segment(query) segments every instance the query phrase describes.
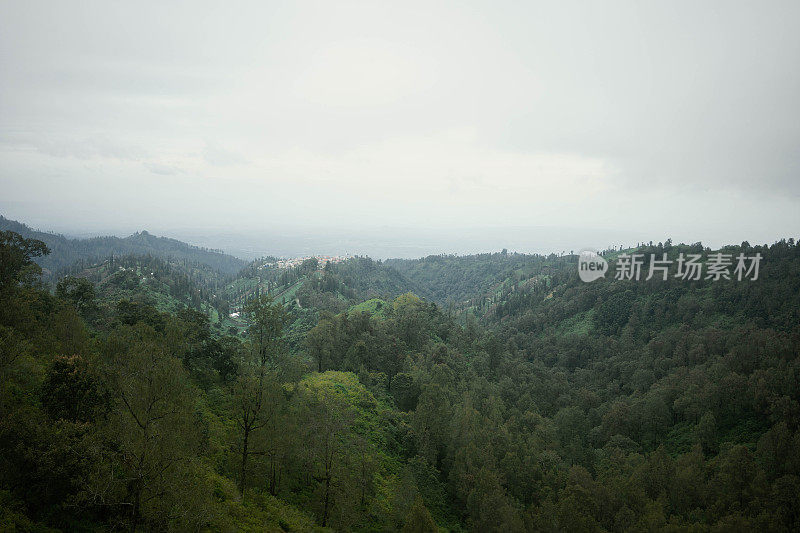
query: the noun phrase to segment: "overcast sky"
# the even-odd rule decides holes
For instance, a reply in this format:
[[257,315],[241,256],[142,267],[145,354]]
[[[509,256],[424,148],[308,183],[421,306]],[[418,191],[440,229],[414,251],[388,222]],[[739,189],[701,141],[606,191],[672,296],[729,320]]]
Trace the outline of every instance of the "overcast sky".
[[580,228],[693,242],[767,242],[800,234],[800,2],[452,2],[252,2],[1,2],[0,14],[0,213],[38,227],[70,232],[122,233],[144,228],[163,234],[235,231],[247,236],[289,227],[398,227],[437,231],[468,227],[527,227]]

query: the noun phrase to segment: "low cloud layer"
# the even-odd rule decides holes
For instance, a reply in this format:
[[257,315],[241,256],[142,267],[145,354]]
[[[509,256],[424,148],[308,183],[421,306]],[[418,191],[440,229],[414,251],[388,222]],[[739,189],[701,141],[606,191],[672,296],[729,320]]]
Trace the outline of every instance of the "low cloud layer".
[[330,227],[389,226],[442,230],[459,227],[570,227],[682,240],[762,242],[796,234],[800,228],[800,35],[795,28],[800,6],[795,2],[705,4],[687,2],[590,4],[440,3],[338,3],[144,4],[3,2],[0,23],[0,212],[42,227],[76,231],[175,230],[179,229],[259,231],[278,226]]

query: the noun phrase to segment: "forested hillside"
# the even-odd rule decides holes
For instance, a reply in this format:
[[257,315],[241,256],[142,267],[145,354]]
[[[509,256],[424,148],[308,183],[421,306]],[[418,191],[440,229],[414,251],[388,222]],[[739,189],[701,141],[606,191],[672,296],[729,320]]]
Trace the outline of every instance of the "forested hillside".
[[[529,256],[503,253],[381,264],[363,258],[329,266],[310,261],[294,269],[269,269],[256,262],[215,294],[242,315],[239,328],[214,328],[203,297],[194,302],[168,264],[135,259],[60,282],[54,294],[38,283],[36,259],[46,254],[46,245],[5,231],[0,242],[0,502],[0,529],[296,531],[797,531],[800,523],[800,250],[793,240],[755,247],[745,243],[722,251],[763,256],[759,279],[683,280],[672,266],[667,279],[616,280],[612,273],[621,252],[607,254],[613,268],[606,278],[587,284],[578,279],[575,256]],[[711,249],[667,243],[639,248],[648,270],[650,255],[711,254]],[[151,283],[180,304],[171,309],[141,296]]]
[[69,239],[61,235],[33,230],[24,224],[0,216],[0,230],[13,231],[27,238],[32,238],[45,242],[51,251],[48,256],[37,258],[37,262],[47,273],[58,274],[66,267],[73,267],[77,262],[87,266],[112,256],[135,255],[150,255],[164,259],[173,259],[206,265],[218,271],[229,274],[235,274],[246,265],[245,261],[221,252],[192,246],[178,240],[154,236],[145,231],[139,232],[124,238],[114,237],[97,237],[86,239]]
[[423,294],[441,305],[459,304],[475,296],[485,293],[498,283],[514,275],[517,270],[533,263],[537,263],[544,259],[542,256],[510,253],[504,250],[499,253],[491,253],[466,256],[446,255],[434,255],[414,260],[394,259],[386,261],[387,265],[395,269],[412,282],[422,288]]
[[337,264],[320,264],[318,260],[312,258],[293,268],[282,269],[266,266],[271,258],[254,261],[226,288],[225,294],[232,310],[240,310],[251,300],[266,294],[285,305],[289,314],[287,326],[287,341],[291,351],[296,354],[302,352],[306,333],[317,324],[321,313],[340,313],[368,300],[392,299],[401,294],[415,290],[417,287],[392,268],[364,257],[356,257]]
[[98,264],[86,266],[82,262],[62,271],[65,275],[57,282],[56,291],[62,286],[83,287],[88,283],[95,297],[96,311],[99,315],[109,316],[110,312],[121,300],[151,306],[161,311],[174,313],[186,309],[196,310],[208,316],[211,327],[219,331],[237,327],[240,323],[229,318],[229,305],[224,293],[233,276],[222,274],[205,265],[175,260],[166,260],[151,256],[114,256]]

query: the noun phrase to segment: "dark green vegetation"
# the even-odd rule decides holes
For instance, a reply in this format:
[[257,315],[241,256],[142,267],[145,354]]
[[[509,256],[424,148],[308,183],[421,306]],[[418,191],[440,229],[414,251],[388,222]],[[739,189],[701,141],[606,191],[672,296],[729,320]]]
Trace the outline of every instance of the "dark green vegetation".
[[[492,254],[382,263],[360,258],[333,266],[308,262],[292,270],[273,270],[256,261],[233,279],[183,262],[134,257],[81,266],[51,289],[38,281],[36,261],[47,251],[43,244],[2,232],[0,250],[0,529],[298,531],[321,530],[398,531],[797,531],[800,524],[800,249],[791,239],[767,247],[735,246],[725,252],[764,255],[759,281],[578,281],[575,257]],[[702,246],[644,246],[640,252],[675,255],[702,250]],[[223,318],[228,311],[240,311],[241,321]]]
[[43,269],[46,277],[60,277],[66,267],[88,266],[112,256],[136,255],[140,256],[149,255],[160,258],[177,260],[194,264],[205,265],[225,274],[235,274],[245,266],[245,262],[239,259],[221,252],[192,246],[178,240],[154,236],[144,231],[123,238],[115,237],[98,237],[87,239],[69,239],[61,235],[33,230],[24,224],[6,218],[0,215],[0,231],[13,231],[25,237],[40,240],[48,246],[52,253],[42,258],[38,262]]
[[122,300],[154,307],[160,311],[174,313],[187,308],[202,312],[209,317],[210,325],[220,331],[238,324],[228,318],[229,306],[224,294],[233,276],[221,274],[204,265],[172,260],[165,260],[150,256],[121,256],[110,258],[96,265],[74,269],[59,282],[85,280],[92,284],[97,294],[96,306],[106,318],[112,315],[110,311]]
[[446,307],[453,304],[461,304],[477,296],[484,296],[499,284],[517,275],[530,265],[532,260],[540,260],[542,257],[517,254],[508,254],[505,250],[499,253],[474,255],[467,258],[450,255],[434,255],[415,260],[392,259],[385,263],[419,286],[421,295],[431,299]]

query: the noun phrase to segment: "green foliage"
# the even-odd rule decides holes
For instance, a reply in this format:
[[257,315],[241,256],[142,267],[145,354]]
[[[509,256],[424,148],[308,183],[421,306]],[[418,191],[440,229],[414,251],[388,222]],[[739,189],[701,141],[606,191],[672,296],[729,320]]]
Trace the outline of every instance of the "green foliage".
[[402,530],[403,533],[435,533],[439,531],[436,524],[425,506],[421,497],[417,496]]
[[56,296],[71,303],[79,312],[84,313],[94,309],[95,305],[95,293],[94,286],[88,279],[71,276],[67,276],[58,281],[56,288]]
[[67,420],[73,422],[89,422],[108,413],[108,396],[101,388],[100,379],[92,373],[87,364],[79,354],[68,357],[58,355],[54,360],[41,387],[41,401],[43,409],[52,420]]
[[[38,530],[387,531],[794,531],[800,527],[800,328],[800,251],[793,241],[755,248],[746,244],[726,250],[765,256],[759,282],[579,282],[572,258],[493,254],[392,263],[398,268],[361,259],[327,267],[308,262],[295,269],[272,272],[257,265],[233,282],[160,259],[137,257],[109,259],[59,283],[53,295],[36,280],[34,260],[42,245],[8,234],[0,244],[3,304],[0,310],[0,529]],[[220,327],[228,304],[242,311],[230,337]],[[675,254],[698,247],[667,244],[642,248],[643,252]],[[447,311],[416,294],[454,303]]]
[[514,277],[520,268],[532,262],[539,263],[543,258],[539,256],[529,256],[518,254],[493,253],[470,256],[434,255],[422,259],[412,260],[393,259],[385,263],[394,268],[401,274],[420,287],[423,295],[429,296],[439,304],[460,303],[474,296],[484,293],[510,277]]
[[322,527],[316,524],[313,518],[301,510],[269,494],[249,492],[243,503],[235,500],[228,500],[226,510],[231,520],[224,522],[232,531],[251,532],[273,532],[277,533],[290,532],[328,532],[332,529]]
[[35,259],[48,255],[50,251],[44,242],[33,239],[26,239],[13,231],[0,231],[0,294],[5,295],[15,284],[28,283],[35,280],[42,271],[34,262]]
[[386,307],[387,303],[383,300],[378,298],[374,298],[353,306],[347,311],[356,313],[365,312],[374,317],[386,317]]

